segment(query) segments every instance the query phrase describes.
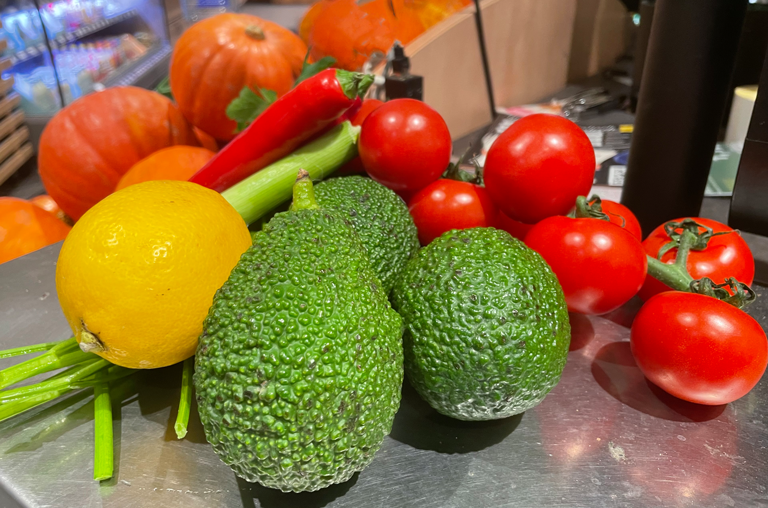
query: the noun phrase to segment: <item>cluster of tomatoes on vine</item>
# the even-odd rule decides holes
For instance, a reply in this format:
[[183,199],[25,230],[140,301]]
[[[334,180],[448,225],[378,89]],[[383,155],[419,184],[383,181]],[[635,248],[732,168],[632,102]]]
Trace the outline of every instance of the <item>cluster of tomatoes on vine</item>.
[[758,383],[768,363],[768,342],[764,330],[741,307],[753,300],[754,258],[740,234],[722,223],[700,217],[680,218],[658,226],[643,240],[639,222],[629,209],[616,202],[586,197],[592,186],[595,169],[594,149],[585,133],[574,123],[560,116],[539,114],[519,119],[496,139],[487,154],[481,178],[459,169],[458,164],[448,168],[452,146],[446,123],[439,114],[420,101],[404,99],[383,103],[366,101],[354,121],[362,125],[358,163],[372,178],[398,192],[406,200],[418,229],[420,241],[425,245],[448,230],[476,227],[494,227],[505,230],[541,255],[558,275],[570,312],[599,316],[615,310],[637,295],[645,302],[633,321],[630,342],[638,366],[649,380],[676,397],[692,402],[711,405],[725,404],[743,396]]

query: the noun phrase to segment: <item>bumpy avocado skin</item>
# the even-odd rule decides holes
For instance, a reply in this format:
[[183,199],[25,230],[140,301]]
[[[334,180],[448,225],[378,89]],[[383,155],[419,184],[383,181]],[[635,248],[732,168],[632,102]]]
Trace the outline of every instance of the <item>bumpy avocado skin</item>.
[[404,340],[406,374],[417,391],[438,412],[462,420],[486,420],[502,418],[520,413],[537,405],[558,382],[565,364],[570,341],[570,328],[564,295],[556,277],[541,256],[504,232],[489,227],[447,232],[424,248],[410,262],[393,292],[393,305],[403,318],[406,328]]
[[406,205],[400,197],[388,188],[368,178],[357,176],[335,178],[318,183],[315,187],[315,195],[318,203],[321,207],[338,211],[346,216],[360,236],[362,242],[368,252],[373,267],[382,283],[385,292],[389,293],[410,259],[418,249],[419,245],[416,227]]
[[220,458],[244,479],[285,491],[311,491],[345,481],[368,465],[390,429],[400,401],[403,374],[402,319],[393,311],[370,265],[364,249],[352,227],[340,214],[317,209],[277,214],[255,237],[253,245],[244,255],[214,299],[197,349],[194,380],[200,416],[208,439]]

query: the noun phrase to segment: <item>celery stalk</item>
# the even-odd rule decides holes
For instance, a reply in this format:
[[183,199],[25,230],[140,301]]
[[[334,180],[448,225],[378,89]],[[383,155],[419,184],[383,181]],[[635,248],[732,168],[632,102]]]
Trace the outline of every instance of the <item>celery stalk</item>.
[[50,342],[46,343],[24,346],[0,351],[0,359],[6,358],[38,352],[47,351],[56,346],[61,342]]
[[72,389],[72,384],[102,369],[109,367],[112,364],[106,360],[95,357],[94,359],[77,365],[54,377],[39,383],[10,390],[0,391],[0,403],[4,403],[17,398],[40,394],[53,390]]
[[72,338],[58,344],[41,355],[0,371],[0,389],[2,389],[36,375],[48,372],[93,359],[95,356],[91,353],[83,353],[79,348],[78,344],[74,338]]
[[95,436],[94,459],[94,480],[100,481],[111,478],[113,474],[113,429],[112,408],[108,384],[105,383],[94,386],[94,424]]
[[174,427],[178,439],[183,439],[187,433],[187,428],[189,419],[191,403],[191,391],[194,357],[190,357],[183,362],[183,367],[181,389],[179,406],[176,421]]
[[293,184],[300,169],[306,169],[313,180],[325,178],[342,165],[357,156],[357,140],[361,129],[347,122],[343,122],[321,137],[311,142],[284,158],[270,165],[222,192],[222,196],[233,206],[249,225],[277,206],[291,199]]

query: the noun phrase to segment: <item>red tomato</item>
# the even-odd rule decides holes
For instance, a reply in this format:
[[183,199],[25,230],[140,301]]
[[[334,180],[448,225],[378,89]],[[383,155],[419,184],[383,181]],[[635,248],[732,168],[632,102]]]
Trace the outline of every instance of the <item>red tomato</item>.
[[495,227],[498,229],[504,230],[514,237],[520,240],[524,240],[526,235],[534,225],[527,224],[511,219],[502,212],[498,212]]
[[[375,99],[365,99],[357,109],[353,112],[349,118],[350,124],[357,126],[361,126],[363,122],[371,112],[383,104],[382,101]],[[359,156],[354,158],[342,166],[336,171],[335,176],[340,176],[365,173],[365,169]]]
[[[741,235],[726,225],[710,219],[695,217],[695,221],[700,224],[711,228],[714,232],[733,231],[733,233],[715,236],[710,239],[707,248],[701,251],[693,250],[689,251],[686,267],[693,279],[708,277],[718,284],[724,283],[726,278],[734,277],[739,281],[749,285],[753,281],[755,270],[755,263],[750,249]],[[657,257],[659,250],[671,240],[662,225],[653,230],[642,244],[647,254],[653,257]],[[639,294],[642,299],[646,300],[659,293],[670,290],[670,288],[649,275]],[[672,249],[662,256],[662,261],[668,264],[673,264],[677,253],[677,249]],[[675,219],[674,223],[679,222],[683,219]],[[705,230],[700,228],[701,233]]]
[[642,240],[642,230],[639,221],[631,211],[625,206],[618,202],[607,200],[602,200],[601,203],[602,211],[609,217],[610,222],[624,228],[639,240]]
[[450,134],[443,118],[434,110],[422,102],[411,99],[396,99],[385,103],[370,114],[363,123],[359,141],[359,153],[365,168],[371,178],[395,191],[417,191],[439,178],[448,166],[452,149]]
[[711,405],[725,404],[744,396],[758,383],[768,364],[768,340],[760,325],[746,313],[729,304],[708,296],[683,292],[669,291],[654,296],[641,308],[632,325],[630,339],[632,352],[640,369],[649,380],[670,394],[690,402]]
[[372,112],[379,107],[384,104],[384,102],[376,99],[365,99],[361,105],[350,119],[351,124],[357,126],[361,126],[363,122],[369,115]]
[[647,270],[647,259],[639,241],[626,231],[606,221],[589,218],[578,219],[556,216],[544,220],[535,225],[525,237],[525,243],[543,257],[555,273],[563,289],[569,310],[585,314],[603,314],[618,308],[636,295],[643,283]]
[[462,229],[493,226],[497,212],[496,208],[483,187],[470,183],[447,179],[440,179],[430,184],[415,194],[409,202],[409,209],[418,230],[419,239],[422,245],[426,245],[444,233],[453,229]]
[[584,131],[571,121],[555,115],[535,114],[518,120],[498,137],[489,150],[485,160],[484,175],[486,188],[499,209],[511,218],[532,225],[550,216],[567,214],[574,206],[577,196],[587,194],[593,182],[596,165],[593,147]]

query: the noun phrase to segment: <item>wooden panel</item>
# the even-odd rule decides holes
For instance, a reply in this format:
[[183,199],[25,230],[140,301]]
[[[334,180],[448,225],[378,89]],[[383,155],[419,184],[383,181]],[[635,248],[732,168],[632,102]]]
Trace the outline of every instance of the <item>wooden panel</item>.
[[17,110],[5,118],[0,122],[0,140],[11,134],[18,127],[23,123],[24,119],[24,115],[21,110]]
[[14,132],[4,141],[0,145],[0,162],[1,162],[7,159],[27,141],[29,137],[29,129],[25,126],[23,126]]
[[19,105],[21,100],[20,96],[17,93],[13,92],[0,100],[0,118],[4,118],[6,116],[15,108]]
[[446,121],[454,140],[490,122],[491,116],[474,16],[475,6],[469,6],[464,10],[443,21],[410,43],[406,49],[406,53],[411,59],[411,70],[413,74],[424,76],[424,101],[439,112]]
[[0,40],[0,53],[1,53],[6,50],[7,46],[7,40],[3,38],[1,39]]
[[513,106],[536,101],[563,88],[566,84],[574,19],[576,11],[576,0],[486,0],[481,3],[482,14],[496,106]]
[[0,165],[0,185],[19,169],[33,154],[33,149],[31,144],[27,143],[20,149],[13,154],[13,155]]
[[5,95],[12,89],[14,82],[13,76],[8,77],[10,78],[4,79],[0,79],[0,97]]
[[572,81],[580,80],[598,73],[613,63],[626,52],[629,42],[630,31],[629,26],[630,21],[628,12],[620,0],[577,0],[577,6],[572,41],[571,55],[568,75],[568,79]]

